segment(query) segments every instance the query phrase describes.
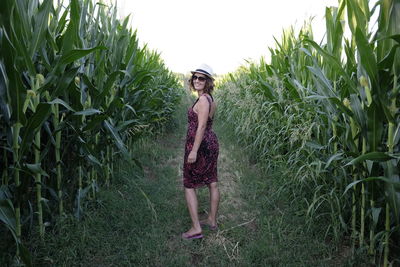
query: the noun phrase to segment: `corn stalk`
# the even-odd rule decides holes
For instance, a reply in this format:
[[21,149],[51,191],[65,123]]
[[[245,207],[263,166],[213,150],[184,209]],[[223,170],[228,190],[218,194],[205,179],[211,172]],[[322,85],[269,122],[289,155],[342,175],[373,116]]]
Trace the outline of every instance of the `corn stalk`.
[[[400,23],[400,2],[396,0],[380,1],[371,9],[367,0],[344,0],[339,2],[339,8],[326,8],[327,43],[320,45],[312,39],[312,34],[301,34],[297,39],[292,29],[285,30],[281,41],[275,49],[270,48],[271,60],[267,64],[262,58],[258,65],[253,63],[241,68],[223,81],[219,95],[221,104],[220,115],[228,121],[234,121],[234,131],[247,146],[257,151],[268,169],[284,164],[291,178],[283,189],[291,192],[293,200],[305,201],[308,218],[325,217],[330,219],[329,231],[345,233],[351,228],[353,253],[359,247],[367,247],[370,254],[376,256],[376,242],[384,248],[383,261],[378,257],[372,259],[375,264],[392,265],[389,251],[392,240],[397,240],[399,235],[399,183],[398,164],[399,120],[398,115],[399,71]],[[370,29],[370,20],[378,6],[380,11],[377,22],[378,30]],[[348,40],[343,38],[345,13],[352,37]],[[304,138],[299,138],[300,125],[310,125],[310,134],[303,133]],[[376,237],[383,234],[385,238],[382,243]],[[334,179],[325,173],[335,173]],[[240,95],[240,102],[234,101]]]
[[[178,80],[165,66],[158,54],[140,46],[135,32],[128,28],[129,18],[118,20],[115,6],[109,6],[89,0],[53,1],[25,0],[4,0],[0,7],[0,115],[2,133],[0,137],[1,155],[5,155],[6,170],[1,169],[2,183],[6,185],[7,199],[1,200],[0,208],[8,213],[11,222],[15,216],[15,226],[11,224],[5,225],[15,237],[20,258],[28,265],[29,259],[27,251],[21,244],[23,229],[22,220],[29,215],[30,189],[35,187],[37,204],[34,211],[38,215],[39,235],[45,236],[44,222],[55,220],[56,216],[50,214],[44,215],[41,206],[43,201],[47,201],[52,212],[59,215],[71,212],[74,206],[76,217],[81,217],[88,192],[95,192],[100,185],[110,183],[115,161],[124,160],[134,164],[126,145],[129,137],[134,141],[147,131],[155,130],[169,119],[180,96]],[[76,195],[75,203],[65,203],[66,195]],[[136,134],[128,136],[128,131]]]

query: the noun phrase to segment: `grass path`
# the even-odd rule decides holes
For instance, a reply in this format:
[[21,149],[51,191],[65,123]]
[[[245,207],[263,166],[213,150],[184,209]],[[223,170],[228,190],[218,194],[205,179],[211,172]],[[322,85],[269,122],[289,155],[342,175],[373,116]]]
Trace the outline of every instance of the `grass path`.
[[[43,246],[34,242],[30,245],[34,250],[34,260],[37,266],[129,266],[334,266],[343,263],[340,256],[333,257],[332,248],[315,235],[305,229],[304,218],[296,214],[296,206],[286,200],[285,196],[279,193],[279,178],[261,173],[256,164],[249,164],[247,152],[238,144],[230,134],[230,130],[217,121],[215,127],[220,143],[219,172],[221,199],[218,218],[219,230],[214,232],[204,230],[205,238],[201,240],[185,241],[179,235],[190,227],[190,220],[185,203],[181,180],[183,148],[186,128],[186,110],[181,108],[175,122],[170,124],[167,133],[158,136],[152,140],[142,140],[135,145],[134,154],[143,163],[143,173],[138,169],[131,166],[122,165],[117,168],[116,178],[110,189],[101,191],[97,201],[89,205],[84,220],[79,222],[72,218],[65,218],[47,235]],[[208,189],[198,189],[200,218],[205,218],[208,210]]]

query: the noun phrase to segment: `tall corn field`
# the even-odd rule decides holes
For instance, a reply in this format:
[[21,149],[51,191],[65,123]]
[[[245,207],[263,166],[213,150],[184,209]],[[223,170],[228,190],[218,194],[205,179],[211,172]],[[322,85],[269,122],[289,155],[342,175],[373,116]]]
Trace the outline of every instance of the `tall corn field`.
[[[369,255],[372,263],[386,266],[400,264],[398,259],[400,236],[400,213],[399,148],[400,130],[399,102],[400,82],[400,0],[382,0],[372,7],[367,0],[341,0],[337,7],[327,7],[325,15],[326,32],[324,44],[314,40],[311,26],[307,22],[297,35],[293,28],[283,31],[282,41],[276,41],[276,48],[270,48],[270,63],[263,59],[256,63],[251,63],[224,78],[218,91],[220,116],[234,125],[235,134],[251,149],[267,171],[282,170],[282,190],[286,190],[292,197],[291,201],[301,202],[304,207],[303,214],[307,216],[310,228],[317,221],[327,224],[325,235],[328,240],[341,241],[348,239],[353,253],[365,253]],[[351,34],[349,38],[343,36],[347,26]],[[371,20],[375,13],[377,22]]]
[[14,245],[17,260],[30,264],[29,251],[22,245],[34,226],[42,238],[57,217],[72,213],[79,219],[82,215],[85,199],[95,199],[99,186],[107,187],[113,181],[113,171],[119,160],[125,160],[133,164],[138,164],[131,156],[130,145],[142,135],[150,133],[168,121],[180,97],[180,85],[176,76],[167,69],[158,54],[138,45],[137,34],[128,27],[129,17],[122,21],[118,20],[115,6],[89,0],[77,1],[3,0],[0,6],[0,173],[1,177],[0,198],[0,232],[3,240],[10,240],[8,236],[15,240]]

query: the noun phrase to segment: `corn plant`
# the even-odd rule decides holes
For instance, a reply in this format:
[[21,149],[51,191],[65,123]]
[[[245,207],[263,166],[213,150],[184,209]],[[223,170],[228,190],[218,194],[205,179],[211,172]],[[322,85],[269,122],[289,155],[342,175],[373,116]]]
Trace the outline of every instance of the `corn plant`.
[[[127,27],[129,19],[117,20],[116,6],[88,0],[54,1],[25,0],[11,1],[6,0],[0,7],[1,18],[0,23],[0,142],[2,183],[0,190],[0,219],[11,233],[17,244],[17,259],[29,264],[29,253],[23,245],[24,233],[30,230],[23,222],[30,218],[37,222],[39,235],[43,237],[58,215],[73,213],[80,219],[84,210],[85,199],[96,198],[96,193],[101,185],[109,185],[112,181],[114,166],[118,160],[126,160],[141,165],[130,154],[128,144],[135,142],[141,135],[155,130],[168,121],[180,97],[179,81],[165,66],[158,54],[138,45],[136,33]],[[32,213],[29,208],[33,201],[36,205]]]
[[[366,0],[344,0],[339,2],[339,7],[326,7],[326,43],[320,44],[312,39],[312,31],[304,27],[297,38],[292,29],[286,30],[276,48],[270,49],[271,61],[268,65],[263,58],[258,64],[252,63],[227,77],[221,87],[230,89],[217,92],[228,112],[219,112],[228,120],[234,119],[236,132],[243,138],[245,144],[261,155],[268,169],[285,164],[283,177],[294,177],[281,189],[289,190],[293,200],[304,200],[311,226],[314,218],[325,218],[329,223],[325,234],[339,240],[341,236],[350,232],[354,254],[356,247],[368,250],[375,263],[381,262],[385,266],[390,265],[389,248],[399,240],[398,221],[399,194],[398,161],[399,121],[398,117],[399,65],[398,47],[400,30],[398,23],[400,5],[398,1],[380,1],[371,10]],[[377,30],[371,30],[371,17],[379,9]],[[345,20],[346,15],[351,34],[350,39],[344,38]],[[252,100],[251,105],[245,100]],[[393,257],[392,264],[397,260]]]

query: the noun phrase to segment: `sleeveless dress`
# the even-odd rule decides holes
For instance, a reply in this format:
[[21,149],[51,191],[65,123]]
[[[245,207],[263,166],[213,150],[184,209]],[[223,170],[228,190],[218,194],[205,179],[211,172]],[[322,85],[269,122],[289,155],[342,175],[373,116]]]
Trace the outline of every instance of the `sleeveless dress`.
[[[193,147],[198,125],[198,119],[197,115],[193,110],[194,105],[198,102],[199,97],[190,109],[188,111],[188,125],[185,149],[183,172],[183,184],[185,188],[197,188],[218,181],[217,176],[217,162],[219,150],[219,145],[217,137],[212,128],[212,124],[213,120],[209,117],[208,118],[203,138],[198,150],[196,162],[192,163],[187,163],[187,158]],[[211,109],[211,101],[210,97],[206,95],[206,97],[209,103],[209,112]]]

